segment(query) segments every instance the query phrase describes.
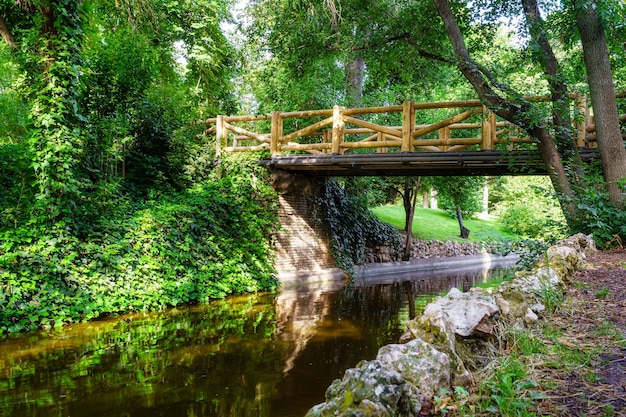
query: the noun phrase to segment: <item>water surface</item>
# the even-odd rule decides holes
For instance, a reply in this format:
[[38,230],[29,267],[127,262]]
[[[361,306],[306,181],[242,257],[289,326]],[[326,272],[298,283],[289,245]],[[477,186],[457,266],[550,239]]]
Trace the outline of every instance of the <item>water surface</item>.
[[[355,280],[352,284],[324,283],[288,289],[279,294],[260,294],[231,298],[206,305],[175,309],[153,314],[134,314],[100,320],[52,331],[34,333],[0,341],[0,416],[75,417],[117,417],[152,416],[175,417],[225,416],[240,417],[252,416],[273,417],[303,416],[311,406],[324,401],[324,393],[329,384],[363,359],[373,359],[381,345],[396,342],[404,331],[404,323],[413,316],[434,296],[455,287],[465,290],[488,279],[484,270],[478,269],[472,271],[420,274],[406,274]],[[502,278],[503,270],[496,270],[488,278]]]

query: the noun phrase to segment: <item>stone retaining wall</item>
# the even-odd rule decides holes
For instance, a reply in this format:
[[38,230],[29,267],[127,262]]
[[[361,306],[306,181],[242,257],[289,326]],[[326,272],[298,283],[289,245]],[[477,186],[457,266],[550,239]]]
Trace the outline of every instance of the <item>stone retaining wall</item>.
[[[475,242],[435,241],[431,241],[417,240],[413,239],[411,247],[411,259],[453,257],[483,254],[485,251],[490,252],[494,249],[482,243]],[[385,246],[376,248],[366,248],[366,263],[383,263],[396,261],[400,260],[402,251],[392,251],[391,248]],[[395,257],[394,252],[398,254]]]

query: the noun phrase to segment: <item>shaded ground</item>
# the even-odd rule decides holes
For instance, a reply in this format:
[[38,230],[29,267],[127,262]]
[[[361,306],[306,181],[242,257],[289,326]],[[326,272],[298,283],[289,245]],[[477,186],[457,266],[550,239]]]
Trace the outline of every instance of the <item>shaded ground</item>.
[[626,416],[626,250],[621,249],[594,253],[587,257],[589,269],[577,272],[567,290],[563,308],[546,318],[547,325],[542,328],[544,342],[566,348],[556,350],[561,356],[557,358],[542,357],[535,369],[536,376],[546,398],[538,403],[538,412],[543,415],[592,416]]

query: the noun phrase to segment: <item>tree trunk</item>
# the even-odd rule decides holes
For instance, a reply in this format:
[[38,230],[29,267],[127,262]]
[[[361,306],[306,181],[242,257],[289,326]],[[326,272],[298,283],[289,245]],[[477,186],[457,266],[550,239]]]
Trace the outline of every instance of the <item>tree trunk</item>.
[[351,107],[360,107],[362,102],[363,92],[363,83],[365,72],[365,63],[362,57],[358,57],[346,63],[346,86],[347,104]]
[[406,292],[409,311],[409,319],[411,320],[416,317],[416,310],[415,301],[416,295],[413,286],[413,281],[404,281],[402,284]]
[[17,45],[14,40],[12,34],[8,28],[2,16],[0,14],[0,34],[11,49],[17,49]]
[[462,214],[461,207],[457,205],[456,210],[457,219],[459,224],[460,230],[460,237],[465,239],[469,238],[470,230],[464,226],[463,222],[463,218]]
[[405,183],[405,191],[403,195],[403,199],[405,211],[405,225],[406,239],[404,251],[402,259],[407,262],[410,259],[411,247],[412,227],[416,204],[417,199],[417,195],[421,180],[421,177],[412,180],[413,184],[411,184],[411,180],[407,176]]
[[559,68],[558,60],[549,42],[545,29],[546,25],[540,15],[537,0],[521,0],[527,24],[530,28],[531,40],[539,46],[537,54],[547,79],[551,92],[551,101],[553,105],[553,123],[555,127],[554,141],[560,155],[573,169],[568,173],[571,180],[575,185],[581,181],[582,171],[582,161],[576,143],[570,112],[571,101],[569,97],[567,86]]
[[485,177],[483,187],[482,211],[482,214],[486,217],[489,213],[489,181],[487,177]]
[[607,49],[604,29],[596,12],[598,6],[596,0],[585,2],[573,1],[578,28],[581,38],[596,128],[597,142],[601,158],[604,177],[611,201],[616,207],[622,209],[624,197],[619,182],[626,177],[626,149],[623,141],[619,124],[619,118],[616,104],[613,78]]

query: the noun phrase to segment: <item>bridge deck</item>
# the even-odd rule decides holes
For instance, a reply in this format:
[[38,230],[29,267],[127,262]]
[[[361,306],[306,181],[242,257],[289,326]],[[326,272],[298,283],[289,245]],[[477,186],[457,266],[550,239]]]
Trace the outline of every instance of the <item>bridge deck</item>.
[[[478,176],[501,175],[546,175],[546,168],[536,151],[464,151],[460,152],[381,153],[373,154],[334,155],[312,155],[276,156],[260,160],[261,164],[269,168],[304,174],[311,176]],[[586,163],[597,159],[596,149],[580,148],[581,156]]]

